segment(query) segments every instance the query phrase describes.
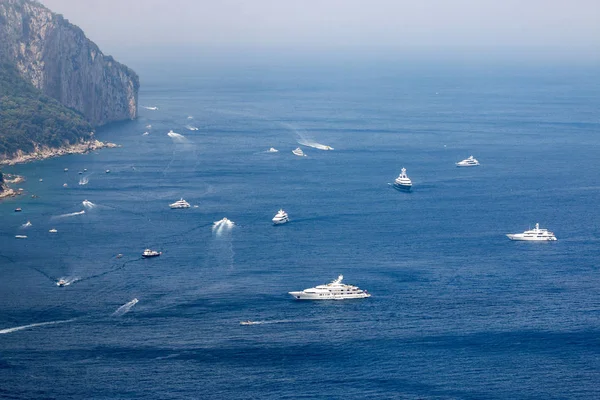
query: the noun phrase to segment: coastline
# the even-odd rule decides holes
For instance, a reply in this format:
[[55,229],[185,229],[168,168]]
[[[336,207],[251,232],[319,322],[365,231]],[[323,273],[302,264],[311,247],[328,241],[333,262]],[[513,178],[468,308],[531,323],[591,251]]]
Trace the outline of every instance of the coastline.
[[55,147],[35,147],[34,151],[29,153],[25,153],[20,150],[11,158],[0,160],[0,165],[12,165],[47,159],[50,158],[72,154],[83,154],[104,148],[111,148],[120,147],[116,144],[108,142],[102,142],[98,140],[92,139],[93,140],[81,141],[79,143],[53,148]]
[[[104,148],[111,148],[120,147],[119,145],[109,142],[103,142],[93,139],[91,140],[82,140],[78,143],[59,147],[35,147],[34,151],[27,153],[19,151],[11,158],[4,159],[0,160],[0,166],[5,165],[14,165],[56,157],[72,154],[83,154]],[[4,176],[8,179],[0,179],[0,200],[22,194],[21,191],[10,188],[9,184],[15,184],[25,181],[24,177],[17,175],[10,175],[8,174]]]

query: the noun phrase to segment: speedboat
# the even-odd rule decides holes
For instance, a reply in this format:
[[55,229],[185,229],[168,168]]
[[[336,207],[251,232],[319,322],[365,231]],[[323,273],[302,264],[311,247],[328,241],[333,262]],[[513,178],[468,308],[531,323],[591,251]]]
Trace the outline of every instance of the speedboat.
[[241,320],[240,325],[253,325],[258,323],[250,320],[246,320],[248,321],[242,321]]
[[32,226],[32,223],[29,221],[26,222],[26,223],[21,226],[24,228],[26,228]]
[[466,167],[479,166],[480,164],[477,159],[475,159],[472,155],[468,158],[466,159],[456,163],[456,166],[459,167]]
[[406,174],[406,168],[402,168],[401,170],[401,174],[395,179],[393,186],[396,189],[404,191],[411,191],[412,187],[412,182],[410,179]]
[[148,258],[160,256],[162,253],[163,252],[159,252],[149,249],[145,249],[142,255],[144,258]]
[[351,299],[366,298],[372,296],[366,290],[362,290],[355,286],[342,283],[343,275],[339,275],[339,277],[330,283],[323,285],[319,285],[313,288],[309,288],[302,291],[293,292],[289,292],[295,299],[302,300],[334,300]]
[[40,177],[39,182],[43,182],[43,179],[41,178]]
[[19,207],[14,210],[16,212],[20,212],[23,210]]
[[56,286],[63,287],[67,285],[67,281],[63,279],[59,279],[56,284],[58,285]]
[[173,203],[168,206],[172,209],[190,208],[190,204],[182,198],[180,200]]
[[535,228],[531,230],[528,230],[522,233],[513,234],[509,234],[505,235],[511,240],[520,241],[556,241],[557,239],[554,234],[546,229],[539,228],[539,223],[536,223]]
[[64,172],[68,172],[68,168],[64,168]]
[[270,148],[269,148],[268,152],[275,153],[273,152],[278,152],[278,150],[272,147]]
[[65,183],[64,182],[63,187],[68,187],[68,185],[69,184]]
[[123,257],[123,254],[120,253],[116,255],[117,260],[118,259]]
[[21,239],[25,239],[28,237],[25,235],[15,235],[15,238]]
[[108,169],[104,172],[106,173],[110,173],[110,170]]
[[299,148],[294,149],[292,152],[294,155],[302,157],[305,156],[305,155],[301,148],[297,147]]
[[275,225],[282,224],[289,222],[288,214],[282,209],[280,209],[276,215],[272,218],[272,220]]
[[49,233],[57,233],[58,232],[57,229],[53,228],[49,230]]

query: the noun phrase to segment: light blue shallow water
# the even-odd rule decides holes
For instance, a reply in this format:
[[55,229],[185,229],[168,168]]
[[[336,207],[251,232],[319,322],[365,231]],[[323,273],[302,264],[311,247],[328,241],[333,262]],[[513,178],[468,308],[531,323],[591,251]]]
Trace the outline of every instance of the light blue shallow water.
[[[516,398],[585,399],[600,397],[600,290],[599,265],[600,226],[598,177],[600,82],[597,69],[441,70],[430,68],[403,71],[259,69],[199,72],[164,78],[149,73],[143,82],[140,105],[160,107],[156,112],[140,108],[140,119],[99,129],[97,138],[122,144],[120,148],[4,168],[28,177],[21,185],[28,195],[0,202],[0,398],[216,398],[299,398],[512,399]],[[287,293],[333,280],[339,274],[374,295],[362,301],[296,302]],[[510,242],[504,235],[525,230],[537,222],[555,232],[559,240],[553,243]],[[405,166],[415,186],[412,193],[399,193],[388,186]],[[305,159],[291,154],[302,136],[336,148],[328,152],[305,147]],[[218,236],[211,231],[213,222],[225,217],[235,222],[235,228]],[[458,169],[454,163],[472,154],[482,162],[480,168]],[[269,221],[282,206],[293,222],[275,228]],[[168,204],[182,197],[198,208],[170,211]],[[144,260],[139,256],[147,246],[164,252],[160,258]],[[140,301],[120,316],[112,313],[135,297]],[[83,215],[60,216],[82,210],[84,198],[96,204]],[[54,282],[61,277],[78,280],[61,289]],[[11,331],[6,329],[54,321],[67,321]],[[166,135],[170,128],[186,137],[175,141]],[[264,322],[258,325],[239,326],[246,319]],[[29,219],[34,226],[20,228]],[[88,185],[77,184],[85,175]]]

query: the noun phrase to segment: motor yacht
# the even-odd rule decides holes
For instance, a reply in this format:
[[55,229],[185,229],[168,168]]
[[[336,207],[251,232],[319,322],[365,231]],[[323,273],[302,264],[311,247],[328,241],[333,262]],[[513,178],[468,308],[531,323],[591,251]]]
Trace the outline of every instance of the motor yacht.
[[468,158],[466,159],[456,163],[456,166],[459,167],[466,167],[479,166],[480,164],[477,159],[475,159],[472,155]]
[[511,240],[520,241],[556,241],[557,239],[554,234],[546,229],[539,228],[539,223],[536,223],[535,228],[524,232],[515,234],[509,234],[505,235]]
[[282,209],[280,209],[277,213],[272,219],[272,220],[275,225],[282,224],[289,222],[288,214]]
[[168,206],[172,209],[176,209],[189,208],[190,206],[190,204],[182,198],[180,200],[173,203]]
[[63,287],[67,285],[67,281],[64,279],[59,279],[56,283],[58,287]]
[[395,179],[393,186],[396,189],[404,191],[411,191],[412,187],[412,182],[410,179],[406,174],[406,168],[402,168],[401,170],[401,174]]
[[302,149],[298,147],[299,148],[294,149],[292,152],[294,155],[299,156],[301,157],[306,156],[302,150]]
[[330,283],[323,285],[319,285],[313,288],[309,288],[302,291],[293,292],[289,292],[295,299],[304,300],[334,300],[351,299],[366,298],[372,296],[366,290],[362,290],[355,286],[342,283],[343,275],[339,275],[338,278]]
[[142,255],[144,258],[148,258],[160,256],[162,253],[163,252],[159,252],[149,249],[145,249]]

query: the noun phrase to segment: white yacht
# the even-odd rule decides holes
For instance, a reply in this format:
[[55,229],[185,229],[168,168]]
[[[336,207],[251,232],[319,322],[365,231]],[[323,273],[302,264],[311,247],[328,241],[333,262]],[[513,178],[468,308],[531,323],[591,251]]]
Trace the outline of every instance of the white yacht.
[[149,249],[145,249],[142,255],[145,258],[156,257],[161,255],[162,253],[163,252],[159,252]]
[[466,159],[456,163],[456,166],[459,167],[466,167],[479,166],[480,164],[477,159],[475,159],[472,155],[468,158]]
[[401,170],[401,174],[396,178],[394,182],[393,187],[399,190],[406,191],[411,191],[412,187],[412,182],[408,176],[406,174],[406,168],[402,168]]
[[173,203],[169,205],[171,209],[175,209],[188,208],[190,207],[190,204],[182,198],[180,200]]
[[554,234],[546,229],[539,228],[539,223],[536,223],[535,228],[531,230],[528,230],[522,233],[513,234],[509,234],[505,235],[511,240],[520,241],[556,241],[557,239]]
[[301,148],[300,149],[299,147],[292,151],[292,152],[294,155],[302,157],[305,156],[305,155]]
[[288,293],[295,298],[301,300],[334,300],[351,299],[366,298],[372,296],[366,290],[362,290],[355,286],[342,283],[343,275],[339,275],[337,279],[326,285],[319,285],[313,288],[309,288],[302,291]]
[[280,209],[276,215],[272,218],[272,220],[275,225],[282,224],[289,222],[288,214],[282,209]]
[[58,232],[57,229],[53,228],[49,230],[49,233],[57,233]]
[[274,153],[280,151],[272,147],[270,148],[269,148],[268,152]]

